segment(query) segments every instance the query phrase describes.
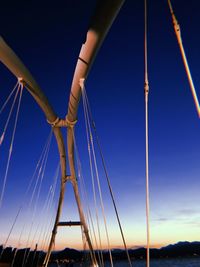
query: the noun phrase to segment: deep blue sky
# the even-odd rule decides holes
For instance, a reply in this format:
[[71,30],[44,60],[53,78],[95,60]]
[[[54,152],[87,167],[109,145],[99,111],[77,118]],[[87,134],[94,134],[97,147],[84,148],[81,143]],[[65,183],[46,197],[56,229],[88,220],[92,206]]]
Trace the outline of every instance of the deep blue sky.
[[[153,245],[175,242],[179,240],[190,240],[199,239],[198,230],[200,218],[199,201],[199,175],[200,171],[199,158],[199,144],[200,124],[188,84],[174,32],[170,15],[166,0],[160,1],[153,0],[148,2],[148,53],[150,90],[149,97],[149,138],[150,186],[152,241]],[[144,66],[143,62],[144,10],[143,1],[137,1],[127,0],[121,10],[101,48],[86,83],[86,88],[107,163],[111,180],[128,240],[130,246],[145,243],[145,162],[144,107]],[[85,1],[72,0],[52,2],[44,1],[24,1],[19,2],[7,1],[1,4],[0,17],[0,24],[1,34],[5,40],[13,49],[29,69],[39,84],[57,113],[61,118],[66,115],[68,98],[73,74],[80,49],[85,37],[91,14],[95,5],[95,1]],[[6,199],[12,195],[13,200],[18,199],[22,191],[21,186],[27,182],[28,172],[32,172],[39,154],[49,132],[49,128],[42,113],[27,92],[24,92],[18,130],[16,137],[16,155],[13,155],[13,163],[11,172],[16,178],[8,176],[8,183]],[[200,37],[198,28],[199,22],[199,1],[195,0],[188,2],[178,0],[172,2],[176,16],[181,26],[183,42],[197,91],[200,85],[199,74],[199,61],[200,57],[199,48]],[[0,65],[1,104],[15,83],[15,79],[5,67]],[[85,160],[84,147],[85,137],[82,110],[81,106],[76,133],[79,146]],[[113,245],[120,245],[119,238],[115,236],[114,219],[110,219],[112,228],[111,233]],[[57,157],[54,161],[55,149],[53,150],[51,167],[53,172],[57,163]],[[110,218],[112,211],[107,197],[105,196]]]

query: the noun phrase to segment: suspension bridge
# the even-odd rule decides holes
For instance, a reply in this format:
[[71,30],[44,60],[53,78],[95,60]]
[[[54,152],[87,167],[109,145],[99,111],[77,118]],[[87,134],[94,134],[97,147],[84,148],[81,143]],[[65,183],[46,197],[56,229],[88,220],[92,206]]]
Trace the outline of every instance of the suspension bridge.
[[[15,266],[19,256],[18,249],[21,245],[22,240],[26,239],[24,252],[20,266],[42,266],[47,267],[56,242],[56,236],[62,227],[80,227],[84,249],[89,251],[90,261],[93,266],[104,266],[102,239],[102,228],[99,221],[103,222],[103,229],[109,254],[110,266],[114,265],[106,215],[98,161],[99,158],[104,173],[120,234],[123,247],[126,252],[127,264],[131,267],[132,263],[128,250],[126,239],[117,206],[102,148],[95,124],[86,88],[86,82],[91,68],[101,46],[114,21],[124,4],[124,0],[116,0],[114,4],[110,1],[99,1],[94,12],[89,28],[86,34],[86,39],[81,48],[74,73],[70,93],[67,114],[63,117],[59,117],[50,104],[43,91],[20,58],[1,36],[0,41],[0,60],[16,78],[17,82],[6,98],[0,110],[0,114],[4,115],[4,122],[0,139],[0,148],[4,147],[8,133],[8,129],[14,116],[14,122],[4,168],[0,199],[0,208],[3,209],[4,202],[12,159],[13,150],[24,90],[27,89],[46,117],[46,122],[49,126],[50,132],[36,164],[31,178],[24,194],[24,199],[30,200],[21,203],[14,216],[7,235],[4,239],[0,257],[3,258],[4,250],[7,246],[16,226],[21,218],[21,228],[16,247],[13,253],[12,261],[4,266]],[[147,10],[147,1],[144,1],[144,86],[145,113],[146,181],[146,248],[147,253],[145,266],[150,267],[150,242],[151,238],[150,231],[149,178],[149,164],[148,97],[151,90],[148,77],[148,48],[147,43],[148,39]],[[77,116],[80,99],[82,99],[86,132],[87,145],[94,207],[93,215],[91,209],[90,202],[83,175],[81,161],[75,131],[78,120]],[[177,39],[195,106],[199,117],[199,103],[180,33],[180,28],[171,3],[168,0],[169,11],[171,15],[175,33]],[[43,202],[43,206],[38,208],[40,196],[50,153],[53,134],[55,138],[59,156],[53,178],[50,182],[46,197]],[[68,220],[67,216],[62,220],[66,186],[71,183],[80,219],[75,221]],[[58,200],[56,203],[56,190],[59,186],[59,193]],[[26,215],[30,220],[29,224],[23,219]],[[41,218],[37,220],[38,212],[42,213]],[[39,255],[45,249],[47,254]],[[65,145],[65,133],[68,139]],[[43,221],[48,222],[45,226]]]

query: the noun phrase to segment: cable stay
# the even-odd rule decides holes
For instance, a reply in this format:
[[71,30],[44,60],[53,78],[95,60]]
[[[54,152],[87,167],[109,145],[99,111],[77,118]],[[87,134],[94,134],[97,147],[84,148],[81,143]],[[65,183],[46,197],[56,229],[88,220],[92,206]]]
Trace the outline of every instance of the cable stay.
[[[31,178],[28,186],[26,191],[24,195],[24,200],[20,205],[15,217],[14,221],[12,225],[8,236],[4,244],[4,247],[6,247],[10,236],[11,235],[16,223],[17,223],[17,220],[20,214],[24,207],[25,202],[26,204],[26,200],[27,194],[28,196],[32,185],[37,171],[39,167],[40,163],[42,159],[43,154],[45,150],[45,148],[44,148],[38,161],[36,165],[36,167],[33,174]],[[25,228],[25,223],[22,228],[22,229],[18,243],[17,247],[21,246],[20,245],[21,238],[24,230]],[[49,137],[48,138],[49,140]]]
[[19,81],[17,81],[17,82],[12,90],[4,103],[0,110],[0,114],[1,114],[7,105],[14,92],[16,89],[16,87],[17,89],[19,85]]
[[45,152],[44,160],[43,171],[41,166],[40,170],[39,175],[41,175],[40,182],[37,195],[35,203],[35,207],[34,208],[36,213],[36,208],[37,208],[40,195],[41,191],[42,184],[44,177],[45,172],[48,159],[49,153],[52,137],[52,130],[50,133],[49,140],[47,144],[47,148]]
[[[92,127],[94,131],[95,136],[101,159],[103,168],[104,170],[107,183],[112,201],[114,209],[118,223],[122,239],[125,251],[126,251],[127,257],[129,264],[130,267],[132,267],[132,265],[130,257],[126,243],[119,215],[116,204],[115,200],[114,195],[111,184],[106,165],[105,160],[103,154],[102,148],[101,147],[100,142],[95,124],[93,118],[89,102],[86,91],[84,86],[83,85],[82,93],[85,104],[87,111],[88,115],[88,119],[91,123]],[[92,137],[92,134],[91,135]]]
[[[100,267],[104,267],[104,263],[102,249],[102,245],[100,231],[99,222],[99,218],[97,217],[97,213],[95,214],[96,216],[97,225],[98,233],[98,240],[97,242],[97,237],[95,232],[94,223],[92,217],[91,211],[89,203],[88,196],[84,179],[82,171],[81,163],[79,154],[75,137],[74,133],[73,135],[75,150],[75,152],[78,170],[78,177],[80,181],[80,187],[83,197],[82,197],[84,201],[85,199],[87,212],[86,211],[88,225],[90,230],[94,237],[95,243],[97,250],[98,258]],[[98,241],[99,241],[99,245],[98,242]],[[96,210],[96,207],[95,208]]]
[[[125,250],[127,254],[128,261],[130,266],[132,266],[132,265],[128,251],[125,240],[119,216],[114,198],[114,196],[110,181],[107,170],[101,147],[94,122],[93,118],[92,120],[91,110],[89,104],[89,103],[86,92],[84,86],[82,86],[82,95],[84,102],[84,107],[86,115],[87,124],[89,129],[90,135],[90,140],[92,148],[96,173],[98,186],[100,186],[100,184],[97,166],[95,153],[94,150],[94,146],[91,129],[90,122],[91,121],[92,126],[94,130],[97,143],[99,149],[103,167],[105,173],[108,186],[113,204],[117,219],[119,225],[120,231],[124,245]],[[102,201],[102,196],[100,191],[100,198]]]
[[[51,131],[48,138],[46,146],[44,151],[44,155],[41,161],[41,165],[39,169],[37,178],[35,186],[30,200],[29,207],[31,210],[31,205],[33,201],[35,194],[35,201],[34,199],[35,204],[33,206],[32,216],[31,220],[31,224],[28,235],[26,245],[26,252],[24,253],[24,257],[22,267],[26,264],[28,253],[29,255],[28,246],[29,244],[32,231],[36,214],[36,210],[38,205],[38,201],[40,196],[41,188],[43,180],[47,162],[48,158],[49,152],[52,136],[52,131]],[[36,194],[36,190],[37,188],[37,192]],[[39,186],[38,184],[39,182]]]
[[[49,188],[44,204],[41,210],[42,218],[39,219],[45,220],[43,219],[46,217],[46,213],[48,212],[49,205],[52,198],[52,184]],[[30,242],[30,246],[31,248],[34,243],[39,230],[39,228],[41,221],[38,221],[35,232],[33,236],[32,241]],[[37,243],[39,243],[38,241],[37,239]],[[44,229],[44,224],[43,227]],[[40,235],[42,234],[41,232]],[[40,238],[39,239],[40,241]]]
[[[53,205],[55,193],[58,180],[60,165],[58,165],[54,178],[53,184],[49,187],[49,191],[45,202],[44,205],[42,212],[43,216],[42,219],[43,221],[45,217],[47,218],[49,212]],[[49,227],[46,224],[46,227],[43,223],[43,229],[42,227],[38,237],[37,243],[40,244],[41,239],[43,241],[45,237],[46,233],[46,229],[47,231]],[[36,231],[38,231],[38,227],[37,226]],[[33,243],[34,238],[32,241],[32,245]],[[36,237],[36,232],[35,235]]]
[[[55,217],[55,215],[53,214],[50,220],[49,225],[47,228],[46,233],[44,233],[43,238],[41,244],[41,250],[43,251],[47,249],[48,247],[49,242],[51,237],[51,233],[52,227]],[[54,207],[54,211],[56,212],[55,205]]]
[[[105,230],[107,241],[108,248],[110,259],[111,266],[113,267],[113,261],[111,251],[110,241],[108,232],[106,216],[105,215],[105,210],[103,200],[101,187],[99,178],[99,174],[97,164],[96,155],[95,153],[93,140],[91,128],[89,118],[88,112],[85,99],[84,90],[84,86],[81,87],[82,91],[82,95],[84,110],[85,120],[88,143],[88,150],[90,161],[90,167],[92,172],[92,159],[93,157],[93,161],[94,167],[96,180],[97,184],[100,201],[101,208],[103,217]],[[93,191],[94,195],[96,198],[95,191]],[[94,175],[94,174],[91,174],[92,178]],[[91,153],[92,150],[92,155]],[[94,189],[94,184],[93,187]],[[91,148],[91,152],[90,150]]]
[[[92,152],[93,154],[91,154],[91,148],[92,144],[91,143],[92,137],[89,123],[88,118],[87,110],[85,104],[85,99],[83,96],[84,106],[84,112],[86,127],[86,133],[88,146],[89,160],[90,166],[90,170],[92,181],[93,196],[95,207],[95,211],[97,226],[99,241],[100,245],[100,249],[102,250],[102,246],[100,229],[99,218],[97,200],[97,195],[95,187],[95,181],[92,157],[94,157],[93,149],[93,146],[92,148]],[[109,239],[107,234],[107,236],[107,242]],[[95,163],[95,158],[93,158],[93,159]],[[108,247],[110,247],[109,245],[109,241],[108,243]],[[97,170],[96,173],[97,175]],[[96,167],[95,168],[96,170]],[[105,221],[104,222],[105,224]],[[102,256],[103,258],[103,255]]]
[[[43,230],[41,229],[40,235],[39,235],[37,243],[39,244],[41,239],[41,250],[43,250],[44,251],[51,237],[49,233],[51,233],[52,225],[55,218],[54,219],[55,215],[56,214],[52,214],[52,216],[47,227],[47,224],[46,227],[43,227]],[[54,177],[54,181],[52,185],[49,190],[50,192],[50,197],[48,201],[47,199],[46,216],[47,217],[49,211],[54,209],[55,213],[56,211],[55,207],[54,202],[56,187],[58,182],[58,178],[60,169],[60,165],[59,163]]]
[[[30,197],[29,208],[32,204],[33,200],[38,183],[38,182],[40,178],[44,163],[45,159],[45,157],[47,154],[47,152],[50,146],[52,135],[52,128],[51,130],[48,137],[44,147],[42,151],[41,155],[36,166],[33,176],[34,177],[37,175],[36,183],[32,192],[31,199]],[[38,175],[37,173],[38,172]]]
[[[45,145],[38,161],[36,165],[36,167],[28,185],[28,186],[24,195],[24,200],[20,205],[15,217],[12,225],[9,232],[7,237],[3,245],[3,248],[7,247],[8,242],[16,224],[23,209],[24,209],[25,203],[28,207],[27,213],[29,209],[31,212],[31,203],[33,200],[33,195],[30,198],[28,206],[26,198],[30,193],[31,187],[35,178],[37,172],[40,173],[41,173],[40,168],[44,169],[43,165],[45,164],[45,160],[44,159],[48,157],[46,155],[49,149],[51,137],[52,135],[52,128],[51,131],[48,137],[47,141]],[[57,183],[57,177],[55,177],[54,180],[53,184],[51,185],[49,190],[51,195],[51,198],[53,198],[55,192],[55,188]],[[17,248],[19,248],[24,231],[25,231],[27,222],[24,222],[19,238]],[[46,200],[45,204],[48,205],[47,208],[50,208],[51,202],[51,200]],[[15,253],[13,260],[13,262],[17,252],[16,250]],[[44,170],[42,171],[42,175],[44,175]],[[36,182],[37,184],[38,177],[36,178]],[[32,194],[35,194],[34,193],[35,190],[34,189]],[[3,249],[0,257],[1,258],[3,251]],[[44,215],[45,211],[45,209],[43,214],[42,212],[42,215]],[[32,247],[33,239],[32,241],[31,245]]]
[[17,213],[14,219],[14,221],[11,227],[5,242],[3,245],[3,247],[0,254],[0,261],[3,253],[4,248],[6,248],[7,244],[13,230],[18,218],[22,208],[21,206]]
[[[13,102],[11,106],[11,108],[6,122],[4,127],[3,132],[1,135],[0,140],[0,144],[1,146],[4,140],[4,137],[6,133],[8,125],[10,121],[13,110],[17,99],[18,94],[20,90],[20,85],[17,81],[17,83],[7,99],[1,109],[1,113],[0,114],[1,114],[8,102],[15,90],[16,90],[16,91]],[[16,89],[17,87],[17,91]]]
[[[95,231],[95,227],[91,212],[88,201],[88,197],[86,201],[87,202],[86,207],[87,205],[86,212],[86,219],[88,227],[90,234],[91,241],[94,247],[94,242],[95,244],[100,267],[102,267],[104,266],[103,261],[103,256],[102,251],[99,247],[98,241],[97,240],[97,236]],[[82,228],[82,232],[83,248],[84,252],[86,249],[86,244],[87,246],[86,240],[83,229]],[[92,260],[92,252],[89,250],[91,258]],[[86,196],[82,197],[83,201],[82,201],[84,204],[84,197],[87,197]],[[94,256],[97,263],[96,257],[95,253]],[[87,194],[87,192],[81,193],[85,194],[83,195]],[[79,176],[78,177],[79,179],[83,179]],[[81,185],[83,188],[83,184]],[[80,187],[82,191],[83,189]],[[80,182],[83,183],[82,181]]]
[[[43,243],[45,238],[46,232],[49,228],[49,222],[47,219],[46,224],[44,224],[45,218],[48,219],[48,213],[52,207],[53,203],[53,200],[57,183],[58,179],[59,171],[59,166],[58,166],[54,177],[53,184],[50,185],[48,193],[45,201],[41,211],[42,216],[38,222],[36,229],[31,242],[30,243],[30,248],[33,247],[34,241],[36,244],[40,244],[41,238]],[[26,266],[27,263],[29,258],[30,252],[30,250],[29,250],[25,260],[24,265]],[[39,232],[39,235],[36,242],[36,237],[38,233]],[[43,221],[43,223],[41,229],[40,228],[39,226],[40,226]],[[51,219],[50,222],[52,221]],[[43,235],[43,240],[42,238]],[[40,232],[38,231],[40,230]]]
[[[49,214],[50,210],[54,210],[55,211],[54,199],[55,197],[55,192],[58,180],[59,170],[60,166],[58,165],[54,178],[54,181],[52,185],[50,186],[49,191],[49,199],[47,195],[46,202],[44,205],[43,212],[40,214],[42,214],[42,218],[40,219],[44,220],[45,217],[48,218],[48,212]],[[45,248],[45,242],[47,239],[48,235],[51,231],[50,232],[50,228],[52,228],[52,223],[55,216],[54,212],[49,222],[47,220],[46,227],[44,223],[43,226],[40,231],[37,242],[39,245],[41,240],[41,248],[43,242],[43,248]],[[32,241],[32,245],[33,243],[33,242],[34,238]],[[36,231],[38,230],[37,228]]]
[[147,238],[147,261],[146,266],[149,267],[150,265],[150,214],[149,193],[149,146],[148,125],[148,101],[149,91],[148,70],[148,63],[147,42],[147,0],[144,0],[144,85],[145,105],[145,143],[146,169],[146,218]]
[[117,209],[116,202],[115,203],[114,193],[111,184],[107,169],[103,153],[100,143],[99,137],[97,133],[97,131],[93,118],[91,111],[91,110],[88,98],[85,90],[85,95],[89,112],[89,114],[92,125],[95,134],[96,142],[97,140],[97,145],[99,150],[102,163],[106,178],[106,179],[111,197],[114,208],[116,215],[122,238],[125,250],[127,254],[128,262],[129,260],[129,265],[132,266],[132,265],[128,251],[125,239],[123,232],[122,226],[121,223]]
[[168,4],[172,18],[172,20],[174,28],[175,33],[179,47],[184,65],[190,88],[193,98],[195,105],[199,117],[200,119],[200,106],[198,98],[195,87],[193,81],[191,73],[187,59],[183,45],[182,39],[181,36],[181,31],[180,26],[177,20],[173,10],[172,5],[170,0],[168,0]]
[[11,140],[9,151],[6,168],[5,174],[3,180],[3,184],[0,197],[0,208],[1,208],[4,195],[7,179],[10,163],[11,158],[12,154],[14,141],[17,125],[19,113],[21,102],[22,95],[23,89],[23,84],[19,83],[18,82],[18,87],[15,95],[14,100],[11,107],[7,121],[4,128],[3,133],[0,139],[1,141],[0,143],[2,144],[4,137],[5,134],[9,123],[14,106],[18,95],[18,93],[20,93],[18,102],[17,109],[15,117],[14,126],[12,135]]
[[[82,187],[81,188],[82,195],[84,196],[84,199],[86,203],[87,209],[87,218],[88,226],[90,231],[93,235],[93,237],[91,235],[91,239],[92,243],[94,243],[93,240],[94,238],[95,242],[96,248],[99,249],[99,245],[98,244],[96,235],[94,227],[94,224],[89,204],[87,192],[83,177],[81,168],[81,164],[77,146],[75,136],[73,132],[73,137],[75,148],[76,157],[78,170],[78,176],[81,182]],[[103,261],[103,256],[102,251],[101,240],[99,224],[99,219],[97,213],[98,215],[96,200],[96,195],[93,190],[93,195],[95,199],[95,204],[96,218],[98,233],[100,246],[101,252],[101,256],[98,250],[98,253],[97,251],[100,266],[104,266]],[[91,258],[91,259],[95,258],[96,263],[97,262],[96,258],[95,253],[89,250]],[[93,173],[93,169],[91,165],[90,166],[91,170],[93,179],[94,179]],[[84,233],[83,229],[81,226],[82,231],[82,235],[85,236]]]

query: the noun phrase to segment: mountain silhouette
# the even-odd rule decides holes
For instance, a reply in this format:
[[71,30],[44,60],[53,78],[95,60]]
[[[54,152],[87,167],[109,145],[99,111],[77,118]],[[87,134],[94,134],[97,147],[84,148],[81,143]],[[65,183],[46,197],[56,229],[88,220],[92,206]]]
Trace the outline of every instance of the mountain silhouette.
[[[150,258],[175,258],[196,257],[200,257],[200,242],[198,241],[190,242],[186,241],[184,242],[180,242],[163,247],[159,249],[150,249]],[[0,262],[7,263],[14,262],[13,267],[21,266],[21,263],[24,259],[24,255],[26,255],[26,262],[25,266],[29,267],[31,262],[32,267],[37,266],[38,263],[43,261],[45,254],[43,251],[39,251],[35,250],[32,251],[28,248],[21,249],[17,250],[16,248],[8,247],[3,249],[2,244],[0,247],[0,256],[1,254]],[[69,248],[65,248],[64,250],[58,251],[53,251],[51,255],[50,261],[54,262],[57,261],[76,262],[80,262],[86,260],[90,260],[90,255],[89,251],[81,251]],[[129,255],[132,260],[137,259],[142,259],[146,258],[146,248],[141,248],[133,249],[129,249]],[[112,250],[113,261],[122,260],[127,259],[127,255],[125,250],[116,248]],[[103,256],[105,260],[109,259],[109,252],[105,250],[103,252]],[[97,250],[95,253],[98,254]]]

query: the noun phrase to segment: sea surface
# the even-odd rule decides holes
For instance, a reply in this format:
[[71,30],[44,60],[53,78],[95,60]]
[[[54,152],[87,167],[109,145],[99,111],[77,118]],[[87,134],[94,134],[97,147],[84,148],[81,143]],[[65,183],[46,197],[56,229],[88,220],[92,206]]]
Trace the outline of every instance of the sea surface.
[[[179,259],[152,259],[150,263],[150,267],[200,267],[200,258],[188,258],[186,259],[183,258]],[[133,267],[146,267],[146,262],[143,260],[134,260],[136,261],[132,262]],[[114,267],[129,267],[129,266],[128,262],[124,261],[117,261],[119,262],[114,262]],[[85,264],[77,264],[77,263],[68,267],[90,267]],[[51,267],[66,267],[69,265],[63,264],[59,265],[55,264],[52,264],[48,266]],[[105,267],[110,267],[110,264],[105,262]]]

